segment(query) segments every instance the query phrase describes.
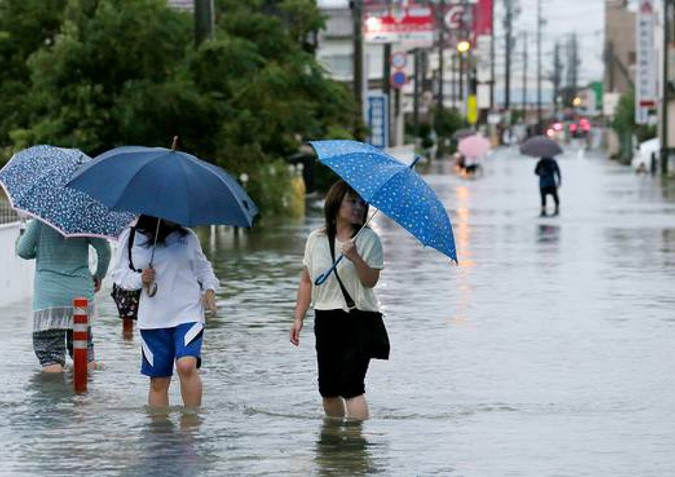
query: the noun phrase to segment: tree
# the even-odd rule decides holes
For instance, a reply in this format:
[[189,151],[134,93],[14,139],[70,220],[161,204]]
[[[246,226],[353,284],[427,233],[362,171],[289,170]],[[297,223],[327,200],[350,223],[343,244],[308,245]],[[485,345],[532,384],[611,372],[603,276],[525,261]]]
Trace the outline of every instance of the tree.
[[[356,108],[347,88],[329,79],[312,54],[307,51],[305,39],[323,23],[313,0],[287,0],[275,3],[271,15],[269,1],[219,0],[215,35],[195,47],[192,40],[192,16],[169,8],[163,0],[48,0],[53,9],[41,17],[32,32],[45,30],[50,41],[22,39],[16,47],[0,42],[0,60],[12,59],[17,88],[23,90],[6,121],[0,123],[0,145],[19,149],[39,142],[79,148],[92,155],[122,144],[169,146],[174,135],[180,136],[180,148],[222,166],[236,175],[245,171],[251,178],[251,190],[266,190],[263,184],[253,184],[271,178],[255,171],[286,170],[275,162],[296,152],[303,141],[323,138],[353,123]],[[28,0],[27,7],[12,10],[21,18],[37,14],[39,0]],[[0,0],[0,7],[19,5],[18,0]],[[5,27],[12,26],[0,21],[0,39]],[[0,91],[0,106],[9,98]],[[273,173],[276,181],[283,173]]]

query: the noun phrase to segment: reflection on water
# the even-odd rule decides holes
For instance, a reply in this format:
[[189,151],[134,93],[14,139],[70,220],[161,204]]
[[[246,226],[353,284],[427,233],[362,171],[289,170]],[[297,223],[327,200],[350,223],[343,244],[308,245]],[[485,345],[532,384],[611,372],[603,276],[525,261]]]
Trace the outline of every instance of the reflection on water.
[[[675,204],[664,199],[658,181],[644,181],[613,163],[589,155],[582,161],[566,156],[559,161],[566,179],[563,215],[554,219],[539,219],[538,189],[532,174],[534,162],[508,150],[484,162],[486,174],[468,183],[445,171],[443,162],[434,162],[426,179],[450,211],[458,247],[459,267],[434,250],[422,247],[406,232],[382,216],[374,224],[385,246],[385,265],[377,291],[385,311],[392,352],[390,361],[373,361],[366,381],[372,418],[364,424],[324,420],[316,383],[316,362],[310,314],[298,349],[288,343],[305,239],[322,221],[321,211],[313,203],[305,220],[268,219],[252,231],[205,227],[197,231],[223,285],[218,297],[219,313],[207,320],[203,354],[204,405],[198,414],[186,414],[176,405],[162,415],[146,411],[147,378],[139,375],[138,329],[129,342],[121,337],[122,326],[107,290],[99,295],[100,315],[94,323],[97,354],[106,367],[92,374],[87,395],[73,395],[71,371],[58,375],[41,375],[32,350],[29,302],[2,310],[0,345],[7,364],[0,376],[0,474],[25,476],[90,475],[94,476],[383,475],[539,476],[546,475],[675,475],[672,392],[675,387],[675,373],[671,373],[675,268]],[[170,390],[170,403],[180,402],[180,387],[175,380]]]
[[539,224],[537,227],[537,242],[545,244],[550,243],[554,244],[559,242],[560,236],[560,227],[558,226],[546,224]]
[[368,441],[363,434],[363,423],[356,421],[324,418],[316,444],[316,462],[320,476],[338,476],[343,475],[356,476],[371,475],[377,473],[370,453]]
[[[140,432],[137,452],[138,458],[136,463],[127,467],[124,474],[139,476],[163,476],[167,475],[188,476],[201,475],[202,471],[206,469],[206,463],[198,451],[197,438],[201,420],[198,414],[193,412],[180,412],[173,413],[166,411],[148,411],[147,419]],[[178,418],[171,414],[178,414]],[[177,424],[174,419],[179,419]]]

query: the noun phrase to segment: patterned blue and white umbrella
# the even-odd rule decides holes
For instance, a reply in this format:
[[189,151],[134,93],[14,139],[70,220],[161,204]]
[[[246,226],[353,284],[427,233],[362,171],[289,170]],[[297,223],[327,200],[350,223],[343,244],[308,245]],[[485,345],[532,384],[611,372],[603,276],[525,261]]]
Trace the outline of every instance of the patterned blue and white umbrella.
[[[390,155],[373,146],[355,141],[344,140],[310,141],[317,154],[319,161],[332,169],[367,202],[381,211],[407,230],[424,245],[432,247],[457,262],[455,243],[450,220],[444,206],[430,187],[414,170],[415,161],[409,165],[403,164]],[[322,282],[333,271],[333,267],[317,280]]]
[[126,226],[134,219],[134,215],[126,212],[114,212],[99,202],[79,191],[64,187],[78,169],[93,159],[76,149],[68,149],[45,145],[39,145],[17,152],[0,171],[0,183],[4,189],[14,209],[34,217],[48,224],[67,237],[95,237],[116,238]]

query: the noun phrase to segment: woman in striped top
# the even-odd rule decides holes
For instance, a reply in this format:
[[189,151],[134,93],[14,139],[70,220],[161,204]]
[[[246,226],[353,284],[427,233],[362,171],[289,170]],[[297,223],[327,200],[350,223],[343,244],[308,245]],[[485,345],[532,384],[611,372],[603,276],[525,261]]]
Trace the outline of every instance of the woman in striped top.
[[[31,220],[16,244],[16,253],[22,259],[36,259],[33,302],[33,344],[35,353],[44,372],[60,372],[64,370],[66,347],[72,359],[72,332],[73,298],[84,297],[89,300],[89,316],[93,315],[94,295],[100,288],[110,261],[110,245],[105,239],[80,237],[66,238],[53,228],[38,220]],[[89,268],[89,245],[95,249],[97,256],[97,266],[93,276]],[[94,347],[90,328],[88,347],[88,361],[92,369],[95,365]]]

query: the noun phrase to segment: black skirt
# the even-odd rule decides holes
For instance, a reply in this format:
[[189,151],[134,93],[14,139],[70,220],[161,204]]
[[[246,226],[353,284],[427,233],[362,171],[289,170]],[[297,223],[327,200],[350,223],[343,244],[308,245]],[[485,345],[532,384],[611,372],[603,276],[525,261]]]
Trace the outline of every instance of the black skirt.
[[322,397],[341,397],[348,399],[361,395],[365,393],[365,379],[370,359],[367,344],[367,330],[359,320],[357,316],[351,315],[341,309],[335,310],[315,310],[315,316],[314,329],[316,340],[319,391]]

